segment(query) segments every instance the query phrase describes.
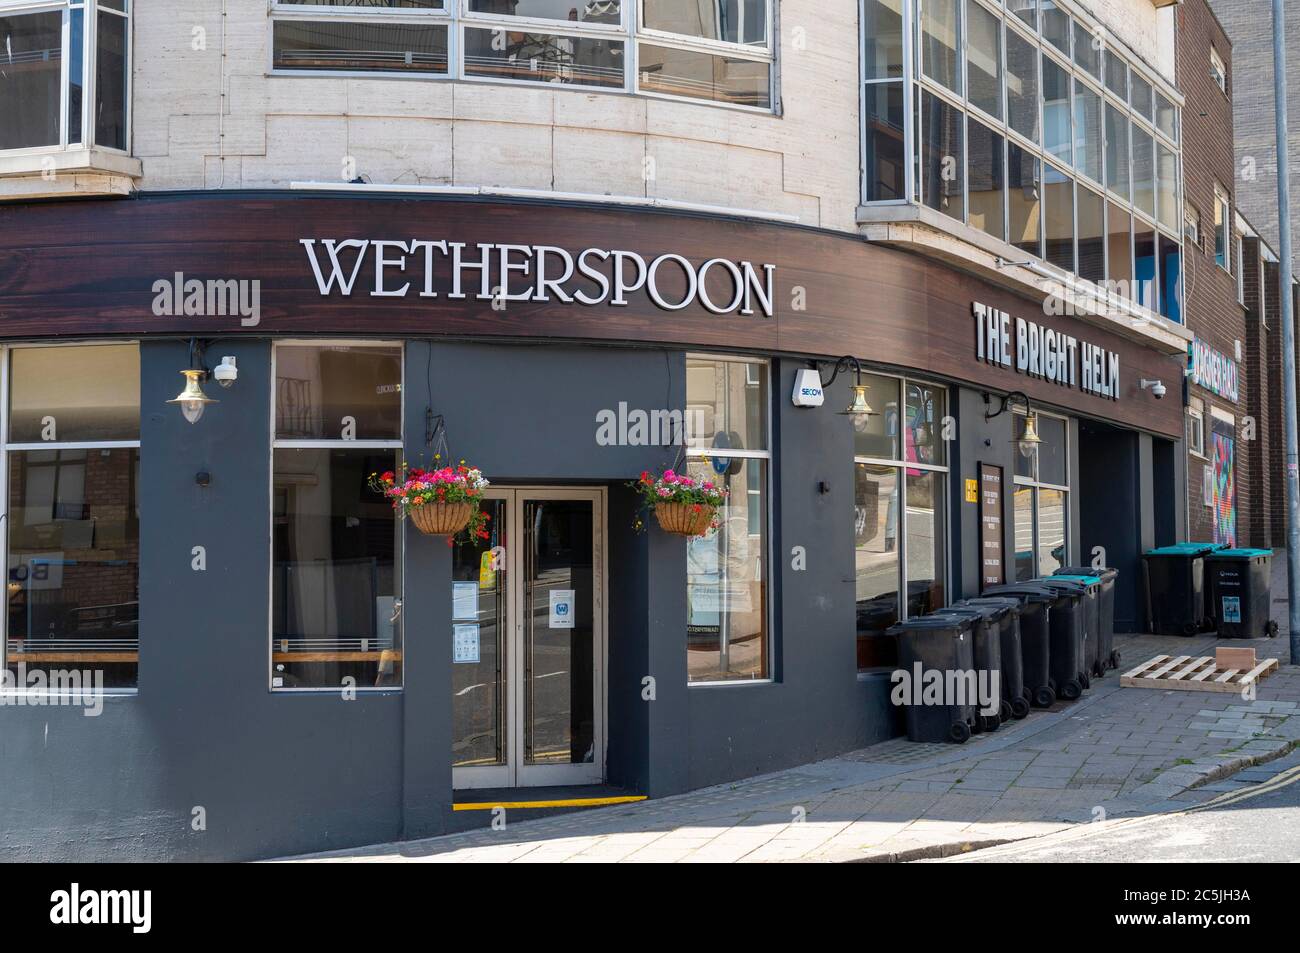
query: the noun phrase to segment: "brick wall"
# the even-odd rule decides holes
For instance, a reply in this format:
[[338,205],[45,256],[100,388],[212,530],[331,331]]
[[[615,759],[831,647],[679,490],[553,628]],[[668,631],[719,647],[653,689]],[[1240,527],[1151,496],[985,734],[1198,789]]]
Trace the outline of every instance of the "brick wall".
[[[1214,219],[1216,204],[1216,181],[1232,199],[1235,181],[1232,98],[1221,90],[1210,75],[1210,50],[1215,50],[1228,68],[1230,94],[1233,89],[1232,46],[1206,0],[1190,0],[1178,7],[1178,84],[1186,99],[1183,114],[1184,198],[1200,215],[1200,246],[1187,241],[1184,250],[1186,320],[1189,328],[1210,346],[1234,360],[1239,341],[1244,349],[1247,342],[1247,310],[1238,302],[1236,253],[1231,212],[1228,216],[1227,239],[1228,271],[1216,264]],[[1200,399],[1204,405],[1207,457],[1211,457],[1212,406],[1230,413],[1236,421],[1235,471],[1239,545],[1248,542],[1249,534],[1242,516],[1250,512],[1252,494],[1251,463],[1257,453],[1257,442],[1241,440],[1243,417],[1247,412],[1250,384],[1243,363],[1239,362],[1239,402],[1234,402],[1189,382],[1189,395]],[[1214,511],[1203,504],[1203,472],[1208,461],[1188,453],[1189,538],[1213,540]]]

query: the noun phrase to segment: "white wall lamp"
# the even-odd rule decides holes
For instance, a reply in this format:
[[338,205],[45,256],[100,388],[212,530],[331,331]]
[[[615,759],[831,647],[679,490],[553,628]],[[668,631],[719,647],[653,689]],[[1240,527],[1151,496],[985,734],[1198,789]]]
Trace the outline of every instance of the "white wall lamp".
[[[184,418],[193,425],[202,417],[207,405],[218,401],[207,396],[202,389],[202,381],[208,379],[212,375],[202,363],[202,348],[195,338],[190,340],[189,367],[181,371],[185,379],[185,385],[181,392],[166,403],[179,405]],[[229,386],[226,381],[219,378],[224,386]],[[232,370],[234,358],[225,358],[231,362]],[[233,383],[234,375],[228,379]]]
[[[1037,431],[1037,414],[1033,411],[1029,398],[1023,392],[1015,391],[999,397],[999,408],[991,412],[986,409],[985,419],[990,420],[1002,414],[1015,402],[1021,402],[1025,408],[1025,420],[1020,434],[1011,441],[1017,448],[1022,456],[1028,459],[1035,457],[1042,441]],[[986,405],[990,405],[995,397],[987,392],[983,394]]]

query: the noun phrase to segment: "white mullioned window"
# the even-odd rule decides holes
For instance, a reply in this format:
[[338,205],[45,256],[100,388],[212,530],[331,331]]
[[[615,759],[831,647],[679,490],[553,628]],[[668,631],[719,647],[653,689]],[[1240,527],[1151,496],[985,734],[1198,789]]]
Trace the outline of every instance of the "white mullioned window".
[[774,100],[774,1],[766,0],[405,0],[396,6],[376,0],[272,0],[272,71],[281,74],[380,74],[577,87],[674,97],[771,111]]
[[1211,46],[1210,53],[1210,76],[1215,83],[1223,92],[1227,93],[1227,72],[1226,65],[1216,49]]
[[761,359],[700,354],[687,355],[687,420],[697,422],[687,429],[685,468],[692,478],[727,488],[728,497],[718,514],[718,527],[687,543],[687,625],[686,638],[688,681],[693,685],[771,680],[770,589],[768,585],[771,450],[769,364]]
[[91,671],[108,692],[133,692],[137,687],[139,663],[139,607],[140,357],[137,343],[15,346],[0,354],[3,443],[0,478],[8,505],[4,528],[8,573],[5,649],[8,689],[35,691],[69,687],[68,676],[80,675],[82,690],[101,687],[84,683]]
[[854,561],[857,661],[859,671],[894,664],[891,641],[880,638],[893,623],[940,609],[948,603],[947,569],[948,475],[947,444],[943,430],[947,407],[947,388],[916,380],[864,373],[868,402],[875,413],[854,429]]
[[1231,201],[1226,190],[1216,182],[1214,187],[1215,195],[1214,239],[1215,246],[1214,250],[1216,265],[1231,273],[1232,269],[1231,260],[1231,252],[1229,242],[1231,215]]
[[270,689],[277,690],[386,689],[402,686],[402,529],[387,499],[369,486],[372,475],[401,470],[403,347],[397,343],[311,341],[276,343],[273,352],[271,505],[272,593],[269,630]]
[[131,24],[129,0],[0,0],[0,137],[0,151],[42,153],[91,147],[123,153],[129,150]]

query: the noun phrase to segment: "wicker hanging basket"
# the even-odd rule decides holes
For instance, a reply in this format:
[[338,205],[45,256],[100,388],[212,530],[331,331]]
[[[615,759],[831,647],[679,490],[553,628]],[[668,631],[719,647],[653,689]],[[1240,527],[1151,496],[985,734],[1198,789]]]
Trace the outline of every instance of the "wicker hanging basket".
[[660,503],[653,508],[661,529],[670,534],[691,537],[703,536],[710,529],[717,507],[680,503]]
[[421,533],[433,536],[453,536],[467,527],[474,513],[475,504],[468,502],[458,503],[434,503],[410,507],[408,511],[409,518]]

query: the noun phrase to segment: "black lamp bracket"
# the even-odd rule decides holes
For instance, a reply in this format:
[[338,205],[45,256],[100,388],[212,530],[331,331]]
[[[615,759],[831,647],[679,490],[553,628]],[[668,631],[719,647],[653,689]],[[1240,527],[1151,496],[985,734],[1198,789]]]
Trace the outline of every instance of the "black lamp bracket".
[[[1020,391],[1013,391],[1003,395],[996,395],[986,391],[982,394],[986,407],[985,415],[986,420],[995,418],[1008,410],[1013,403],[1019,402],[1024,405],[1026,413],[1032,413],[1032,405],[1027,395]],[[998,410],[991,412],[988,408],[995,399],[999,402]]]
[[856,358],[851,356],[845,356],[838,359],[834,364],[829,381],[821,376],[821,364],[813,361],[813,366],[818,370],[823,388],[829,388],[841,373],[851,368],[855,371],[857,384],[861,384],[862,368],[860,361]]

